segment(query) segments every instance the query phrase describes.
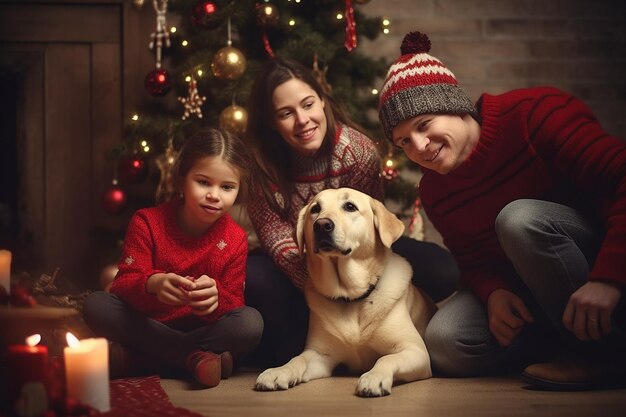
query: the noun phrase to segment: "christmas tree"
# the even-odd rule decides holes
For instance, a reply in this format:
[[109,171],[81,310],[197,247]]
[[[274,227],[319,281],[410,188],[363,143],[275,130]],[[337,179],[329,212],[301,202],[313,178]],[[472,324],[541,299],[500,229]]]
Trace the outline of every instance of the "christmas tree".
[[123,139],[111,155],[119,162],[113,186],[108,189],[107,210],[113,214],[122,209],[127,202],[125,194],[117,195],[118,183],[144,181],[148,160],[153,158],[160,170],[160,182],[157,188],[157,200],[165,198],[171,193],[169,177],[175,152],[187,136],[202,126],[222,127],[240,135],[245,131],[247,97],[255,75],[262,64],[274,55],[294,59],[313,70],[320,81],[353,118],[380,147],[384,165],[380,168],[385,179],[386,197],[401,202],[403,210],[413,205],[417,196],[414,181],[404,181],[398,174],[403,158],[392,154],[380,130],[376,113],[378,97],[376,89],[388,68],[387,62],[366,56],[359,49],[359,38],[374,39],[383,33],[387,23],[380,18],[368,17],[359,12],[359,5],[369,0],[201,0],[154,0],[144,5],[155,9],[156,17],[155,31],[148,35],[156,66],[146,76],[146,99],[141,109],[126,126]]

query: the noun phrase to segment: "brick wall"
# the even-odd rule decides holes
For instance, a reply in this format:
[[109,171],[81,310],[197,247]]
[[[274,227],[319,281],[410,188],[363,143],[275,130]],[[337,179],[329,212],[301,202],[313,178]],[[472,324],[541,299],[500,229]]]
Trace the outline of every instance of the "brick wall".
[[540,85],[552,85],[572,93],[583,99],[593,109],[606,131],[626,139],[626,0],[372,0],[356,7],[367,15],[385,17],[391,21],[391,34],[380,36],[375,42],[363,42],[359,46],[365,54],[387,57],[391,61],[398,57],[402,38],[409,31],[418,30],[428,34],[432,42],[431,54],[442,60],[456,75],[461,86],[476,100],[482,92],[497,93],[516,88]]

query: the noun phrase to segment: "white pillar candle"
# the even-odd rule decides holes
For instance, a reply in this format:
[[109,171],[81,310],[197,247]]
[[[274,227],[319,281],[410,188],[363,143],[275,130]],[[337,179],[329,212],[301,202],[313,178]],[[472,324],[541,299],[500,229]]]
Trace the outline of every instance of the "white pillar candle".
[[104,338],[91,338],[78,341],[72,334],[67,334],[68,347],[64,348],[64,354],[67,390],[67,396],[92,407],[102,412],[110,411],[109,377],[108,366],[108,341]]
[[11,261],[12,255],[10,251],[6,250],[0,250],[0,286],[4,287],[7,294],[10,294],[10,279],[11,275],[10,273]]

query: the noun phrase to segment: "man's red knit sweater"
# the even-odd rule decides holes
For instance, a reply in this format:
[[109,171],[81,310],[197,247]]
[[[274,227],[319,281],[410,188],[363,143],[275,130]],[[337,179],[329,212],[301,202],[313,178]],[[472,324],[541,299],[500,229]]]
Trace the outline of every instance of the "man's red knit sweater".
[[[111,292],[117,295],[137,310],[156,320],[166,323],[180,318],[193,316],[211,322],[216,320],[227,312],[244,305],[244,285],[248,247],[246,232],[227,214],[214,223],[204,235],[196,237],[187,235],[179,228],[176,218],[176,209],[181,202],[176,200],[158,206],[137,211],[130,221],[126,234],[122,256],[119,265],[119,271],[111,287]],[[210,314],[202,316],[195,316],[189,306],[172,306],[160,302],[155,295],[147,293],[146,281],[154,273],[171,273],[198,278],[203,274],[215,279],[218,290],[218,308]]]
[[508,288],[502,274],[509,262],[499,244],[494,229],[495,218],[504,206],[514,200],[527,198],[553,201],[573,206],[602,220],[606,233],[602,246],[589,275],[589,280],[603,280],[626,285],[626,142],[605,132],[586,105],[574,97],[556,89],[540,87],[517,90],[497,96],[484,94],[479,101],[479,109],[482,119],[480,140],[471,155],[459,168],[445,176],[432,171],[426,171],[420,184],[420,195],[426,212],[457,260],[462,272],[462,283],[472,289],[484,303],[492,291],[498,288]]

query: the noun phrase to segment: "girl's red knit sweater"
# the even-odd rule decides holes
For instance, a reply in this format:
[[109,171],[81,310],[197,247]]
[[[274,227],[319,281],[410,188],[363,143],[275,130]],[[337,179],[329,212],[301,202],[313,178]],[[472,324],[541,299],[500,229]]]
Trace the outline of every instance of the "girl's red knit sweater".
[[[127,229],[122,256],[119,265],[119,271],[111,287],[111,292],[117,295],[136,309],[152,318],[165,323],[184,317],[194,316],[210,322],[215,321],[225,313],[244,305],[244,286],[248,246],[246,232],[227,214],[214,223],[204,235],[197,237],[187,235],[179,228],[176,218],[176,210],[181,200],[174,200],[155,207],[138,210],[132,218]],[[172,306],[160,302],[155,295],[146,292],[146,280],[153,274],[170,272],[183,276],[198,277],[205,274],[216,280],[218,291],[218,308],[210,314],[203,316],[195,316],[189,306]]]

